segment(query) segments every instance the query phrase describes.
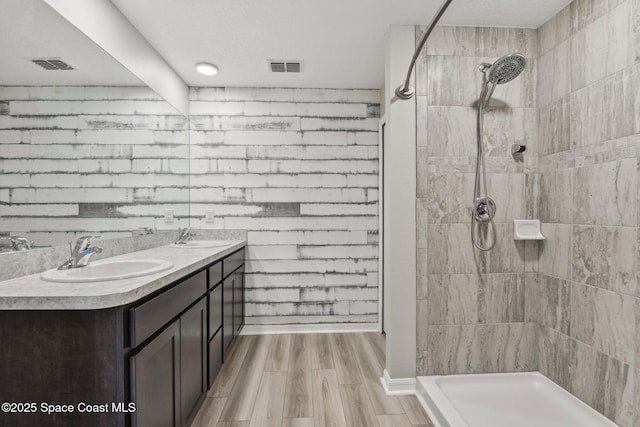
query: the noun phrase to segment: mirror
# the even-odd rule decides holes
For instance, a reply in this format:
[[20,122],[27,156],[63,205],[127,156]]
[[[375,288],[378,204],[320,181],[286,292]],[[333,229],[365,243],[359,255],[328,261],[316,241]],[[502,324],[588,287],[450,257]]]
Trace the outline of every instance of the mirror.
[[40,0],[0,0],[0,117],[0,235],[5,247],[8,235],[25,237],[37,247],[65,244],[81,235],[92,234],[108,238],[129,236],[141,229],[164,230],[187,226],[189,219],[189,143],[188,120],[66,20]]

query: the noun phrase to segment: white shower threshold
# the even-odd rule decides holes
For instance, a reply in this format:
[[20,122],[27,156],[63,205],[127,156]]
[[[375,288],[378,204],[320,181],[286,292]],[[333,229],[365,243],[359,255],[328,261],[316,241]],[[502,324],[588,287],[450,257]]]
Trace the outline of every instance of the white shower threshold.
[[521,373],[477,374],[437,376],[422,376],[417,378],[416,387],[417,396],[434,422],[435,427],[515,427],[616,427],[617,425],[537,371]]

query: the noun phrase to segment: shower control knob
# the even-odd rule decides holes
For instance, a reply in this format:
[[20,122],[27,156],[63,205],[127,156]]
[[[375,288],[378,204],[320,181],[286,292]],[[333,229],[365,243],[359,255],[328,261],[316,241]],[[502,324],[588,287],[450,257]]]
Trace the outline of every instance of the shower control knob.
[[496,207],[495,202],[489,197],[478,197],[474,202],[472,209],[472,214],[478,222],[486,222],[495,217]]

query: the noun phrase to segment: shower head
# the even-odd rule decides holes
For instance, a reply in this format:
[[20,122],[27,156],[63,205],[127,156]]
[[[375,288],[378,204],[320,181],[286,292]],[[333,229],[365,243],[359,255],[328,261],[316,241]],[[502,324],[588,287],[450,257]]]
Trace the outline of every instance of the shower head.
[[509,82],[514,79],[524,70],[526,63],[525,57],[520,54],[517,53],[513,54],[509,54],[502,57],[497,60],[492,64],[482,63],[479,70],[485,73],[488,72],[488,82],[496,84],[501,84]]

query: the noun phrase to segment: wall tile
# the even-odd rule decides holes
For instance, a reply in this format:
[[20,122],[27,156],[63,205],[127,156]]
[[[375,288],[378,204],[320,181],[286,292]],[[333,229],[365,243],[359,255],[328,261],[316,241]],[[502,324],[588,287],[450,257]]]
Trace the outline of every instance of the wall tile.
[[606,355],[580,342],[576,342],[571,368],[572,381],[570,390],[573,394],[621,426],[631,427],[635,425],[633,420],[636,409],[634,408],[635,386],[634,370],[628,365]]
[[572,280],[592,286],[632,295],[640,295],[638,288],[636,275],[637,265],[637,238],[635,229],[622,227],[580,226],[575,225],[573,229],[572,260]]
[[576,341],[552,328],[540,325],[540,334],[538,344],[539,368],[540,372],[567,390],[571,390],[572,385],[571,368],[572,357],[575,353],[575,349]]
[[580,285],[573,283],[571,290],[571,336],[592,346],[602,352],[626,363],[635,363],[636,314],[639,308],[637,298],[588,286]]
[[570,147],[570,114],[569,97],[565,96],[557,101],[540,107],[539,126],[539,151],[540,155],[545,155],[568,150]]
[[[429,234],[428,249],[430,255],[428,270],[430,274],[455,273],[481,273],[524,272],[524,244],[513,241],[513,224],[496,224],[497,242],[493,250],[488,252],[482,252],[474,248],[470,239],[470,224],[442,224],[440,225],[429,225],[427,229]],[[481,225],[480,231],[486,231],[487,223]],[[485,244],[484,240],[480,241]]]
[[570,320],[570,282],[544,275],[540,275],[538,283],[531,280],[527,281],[526,298],[525,296],[526,308],[526,321],[538,321],[543,326],[553,329],[564,334],[569,334]]
[[618,225],[635,226],[637,220],[635,199],[638,193],[637,183],[636,162],[633,158],[593,165],[575,169],[574,174],[574,198],[575,222],[583,224]]
[[544,54],[558,44],[567,39],[570,35],[571,13],[571,7],[567,6],[559,12],[552,18],[540,27],[538,29],[538,41],[539,55]]
[[550,222],[571,223],[573,220],[573,211],[574,209],[571,170],[565,171],[557,171],[541,174],[540,181],[540,193],[539,210],[540,220],[543,222]]
[[474,373],[529,371],[537,369],[536,351],[537,341],[537,325],[532,323],[508,323],[510,324],[429,326],[427,330],[429,348],[428,375],[440,375]]
[[564,279],[570,279],[571,275],[572,257],[571,258],[572,244],[572,226],[564,224],[543,223],[541,227],[541,233],[545,236],[545,240],[540,242],[539,251],[539,269],[540,273]]
[[542,54],[538,60],[537,96],[538,102],[538,106],[544,106],[553,102],[570,93],[571,89],[571,75],[570,50],[569,41],[564,41],[546,53]]
[[491,274],[479,276],[464,274],[458,275],[429,275],[428,308],[427,320],[430,325],[446,325],[488,323],[501,323],[520,322],[524,321],[524,302],[525,298],[524,275],[512,274]]

